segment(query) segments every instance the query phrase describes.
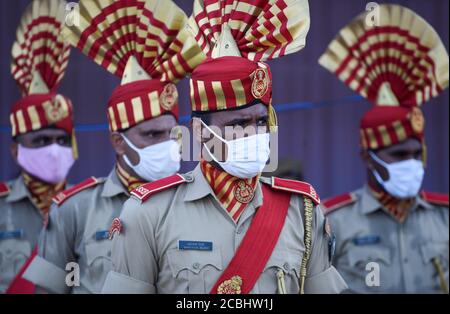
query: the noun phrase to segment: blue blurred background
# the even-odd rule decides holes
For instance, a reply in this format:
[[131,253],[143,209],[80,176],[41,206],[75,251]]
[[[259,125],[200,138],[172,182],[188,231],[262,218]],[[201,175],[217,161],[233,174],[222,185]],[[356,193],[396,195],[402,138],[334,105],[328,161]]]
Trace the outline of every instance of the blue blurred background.
[[[311,0],[310,4],[312,24],[306,47],[302,52],[270,62],[274,78],[274,103],[279,112],[280,132],[280,157],[301,160],[304,179],[315,186],[322,198],[356,189],[364,183],[365,173],[359,157],[359,121],[370,104],[356,96],[332,75],[318,65],[317,61],[327,45],[341,28],[365,9],[367,1],[357,0]],[[108,138],[106,112],[106,103],[113,89],[119,84],[119,80],[92,62],[76,50],[73,50],[68,70],[59,91],[71,98],[76,107],[75,118],[77,123],[80,158],[71,171],[70,182],[76,183],[90,176],[106,176],[114,164],[115,158]],[[10,156],[9,112],[11,107],[19,98],[19,90],[10,74],[10,51],[21,15],[31,0],[2,0],[0,6],[0,180],[10,180],[20,173]],[[448,193],[449,187],[449,94],[448,91],[425,105],[427,143],[429,152],[427,173],[424,185],[426,189]],[[433,25],[442,38],[447,50],[449,42],[449,0],[405,0],[401,1],[382,1],[405,5],[418,13]],[[186,78],[179,85],[181,112],[184,117],[190,113],[188,82]],[[192,11],[192,0],[175,0],[189,15]],[[183,170],[190,170],[196,164],[184,163]]]

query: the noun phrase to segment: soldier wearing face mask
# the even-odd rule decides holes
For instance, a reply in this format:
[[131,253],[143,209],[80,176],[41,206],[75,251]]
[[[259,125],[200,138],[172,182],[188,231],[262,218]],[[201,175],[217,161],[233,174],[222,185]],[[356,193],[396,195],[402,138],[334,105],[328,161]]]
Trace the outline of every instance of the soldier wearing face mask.
[[[17,275],[37,244],[38,236],[42,226],[47,224],[48,214],[52,198],[66,188],[66,178],[70,169],[77,157],[76,145],[73,122],[73,108],[70,100],[56,92],[59,84],[64,75],[68,62],[70,47],[64,44],[61,34],[63,17],[50,5],[50,1],[35,1],[26,9],[17,32],[17,37],[12,49],[12,74],[21,89],[23,97],[12,108],[10,117],[13,141],[11,150],[14,159],[20,168],[21,174],[18,178],[8,183],[0,183],[0,293],[4,293]],[[48,33],[55,36],[48,37]]]
[[[195,170],[183,175],[179,174],[144,185],[132,192],[132,197],[126,202],[115,232],[112,251],[113,269],[109,274],[103,288],[103,293],[179,293],[183,294],[314,293],[338,293],[346,287],[341,277],[331,265],[328,247],[329,239],[322,212],[318,208],[319,198],[309,183],[275,178],[262,178],[260,174],[269,158],[269,132],[276,129],[275,111],[272,107],[272,83],[269,65],[261,62],[303,49],[309,26],[309,9],[307,1],[264,1],[252,2],[235,0],[222,7],[222,1],[210,1],[196,0],[189,25],[191,30],[207,55],[208,59],[195,69],[191,78],[191,101],[193,109],[193,128],[195,137],[202,146],[202,159]],[[281,25],[268,25],[275,11]],[[247,134],[240,133],[237,127],[246,128]],[[237,132],[230,135],[226,130],[231,128]],[[218,144],[212,148],[210,140]],[[263,28],[267,33],[255,31]]]
[[[116,165],[107,178],[96,178],[92,177],[55,197],[49,225],[39,242],[39,253],[23,276],[37,285],[40,291],[55,293],[99,293],[111,265],[111,242],[109,238],[110,227],[117,228],[115,218],[119,216],[123,205],[130,192],[144,183],[154,181],[176,173],[180,167],[180,147],[177,133],[173,132],[178,123],[178,94],[174,83],[185,76],[192,68],[203,60],[203,53],[191,36],[184,28],[187,22],[187,15],[172,2],[159,0],[103,1],[93,8],[91,0],[80,0],[80,14],[86,20],[79,26],[66,26],[64,33],[68,41],[110,72],[122,78],[121,85],[115,89],[110,98],[107,108],[111,141],[117,156]],[[80,271],[79,285],[70,286],[66,284],[66,264],[76,261]],[[111,24],[106,21],[125,12],[125,16]],[[168,11],[174,19],[164,19]],[[117,50],[115,44],[121,42],[122,48]],[[103,42],[102,46],[95,48],[98,42]]]
[[430,25],[415,13],[404,7],[396,5],[381,5],[380,10],[380,25],[373,28],[367,25],[365,13],[341,31],[320,60],[320,64],[335,74],[350,87],[376,105],[362,117],[360,129],[361,139],[361,155],[367,169],[367,184],[359,190],[332,198],[324,202],[326,215],[330,220],[337,236],[335,265],[347,282],[351,291],[359,293],[448,293],[449,255],[449,234],[448,195],[422,191],[421,187],[425,171],[426,157],[424,131],[424,119],[420,106],[447,88],[449,76],[449,60],[448,55],[438,35]]

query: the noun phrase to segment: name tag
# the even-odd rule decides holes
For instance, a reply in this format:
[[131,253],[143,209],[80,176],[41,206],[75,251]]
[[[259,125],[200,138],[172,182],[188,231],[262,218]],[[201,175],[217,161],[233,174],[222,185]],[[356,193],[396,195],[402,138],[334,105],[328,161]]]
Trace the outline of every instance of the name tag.
[[109,237],[109,230],[103,230],[105,231],[100,231],[96,232],[95,237],[96,240],[98,241],[106,239],[110,238]]
[[23,229],[17,229],[19,230],[7,231],[0,231],[0,240],[3,240],[15,238],[22,238],[24,234],[24,233]]
[[194,241],[184,241],[180,240],[179,243],[179,250],[191,250],[208,251],[212,251],[213,249],[213,244],[212,242]]
[[365,236],[353,239],[353,243],[358,246],[367,245],[371,245],[379,243],[381,240],[380,236],[376,235],[367,235],[369,236]]

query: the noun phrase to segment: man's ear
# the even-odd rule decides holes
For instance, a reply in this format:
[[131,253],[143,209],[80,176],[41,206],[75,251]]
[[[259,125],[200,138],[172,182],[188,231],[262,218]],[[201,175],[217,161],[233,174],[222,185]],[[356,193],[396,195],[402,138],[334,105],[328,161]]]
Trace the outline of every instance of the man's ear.
[[125,150],[126,144],[123,138],[119,132],[111,132],[110,135],[110,140],[113,147],[116,153],[116,154],[120,156],[125,154]]
[[13,141],[10,147],[10,148],[11,155],[13,159],[17,164],[18,162],[18,143],[15,141]]
[[361,149],[360,152],[360,156],[367,169],[372,170],[374,169],[374,165],[373,160],[370,155],[367,149]]

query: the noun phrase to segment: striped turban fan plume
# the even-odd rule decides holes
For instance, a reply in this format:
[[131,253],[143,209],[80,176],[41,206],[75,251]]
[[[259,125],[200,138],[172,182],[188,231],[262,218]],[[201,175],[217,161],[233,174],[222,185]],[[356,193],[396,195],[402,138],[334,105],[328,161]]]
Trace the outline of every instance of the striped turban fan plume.
[[272,106],[272,78],[269,66],[263,62],[296,52],[305,47],[307,34],[310,26],[309,5],[307,0],[195,0],[193,15],[190,19],[189,24],[192,32],[208,59],[194,70],[191,81],[191,93],[192,111],[197,112],[217,111],[236,108],[256,103],[261,103],[269,107],[269,125],[276,126],[276,116]]
[[[34,0],[26,9],[20,22],[12,49],[12,55],[11,74],[21,89],[22,98],[13,106],[10,117],[13,137],[52,126],[63,129],[74,137],[73,114],[72,102],[66,97],[57,93],[58,86],[64,76],[68,64],[71,46],[65,43],[62,34],[62,30],[65,19],[66,2],[61,0]],[[74,152],[76,156],[76,145],[73,141]]]
[[79,20],[71,26],[67,26],[63,31],[66,39],[91,59],[108,71],[122,79],[122,84],[113,91],[108,104],[108,118],[111,131],[123,131],[144,121],[166,114],[171,114],[178,118],[178,92],[174,84],[191,72],[205,58],[203,53],[187,28],[188,19],[184,12],[171,1],[165,0],[80,0],[77,13]]
[[409,138],[416,138],[424,144],[424,131],[425,121],[420,107],[432,98],[437,96],[448,87],[449,77],[449,59],[448,54],[439,36],[430,24],[410,9],[397,5],[380,5],[372,12],[362,14],[340,31],[320,59],[319,63],[334,74],[354,91],[360,94],[374,105],[364,116],[360,124],[361,146],[366,149],[375,150],[402,142]]

